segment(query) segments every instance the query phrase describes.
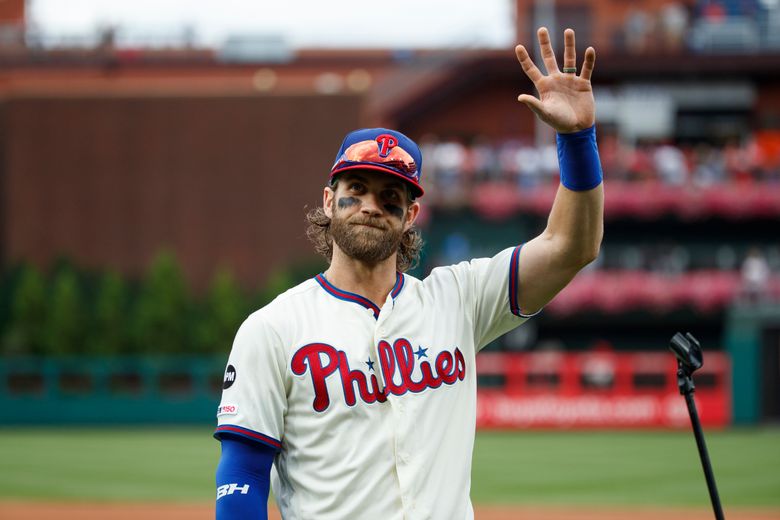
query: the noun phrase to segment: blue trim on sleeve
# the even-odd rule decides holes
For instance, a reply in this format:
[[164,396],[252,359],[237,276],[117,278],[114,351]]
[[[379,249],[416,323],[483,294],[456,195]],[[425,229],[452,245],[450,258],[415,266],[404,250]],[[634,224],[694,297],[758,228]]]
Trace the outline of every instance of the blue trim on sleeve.
[[523,314],[520,309],[518,302],[518,278],[519,254],[523,246],[522,244],[514,248],[510,259],[509,268],[509,280],[508,284],[509,302],[511,313],[522,318],[529,318],[535,316],[541,312],[541,309],[535,313],[531,314]]
[[223,439],[222,434],[230,434],[254,441],[270,447],[278,451],[281,449],[281,441],[261,433],[236,425],[225,424],[218,426],[214,433],[214,437],[219,440]]
[[573,191],[588,191],[602,183],[603,175],[597,147],[595,126],[574,133],[562,134],[556,134],[556,138],[560,172],[561,184]]

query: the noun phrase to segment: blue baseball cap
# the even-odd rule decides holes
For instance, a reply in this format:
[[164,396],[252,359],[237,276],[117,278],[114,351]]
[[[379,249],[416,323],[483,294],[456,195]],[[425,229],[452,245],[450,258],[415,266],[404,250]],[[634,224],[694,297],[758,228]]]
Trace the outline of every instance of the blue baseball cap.
[[409,184],[414,198],[424,195],[424,191],[420,184],[422,165],[422,154],[417,144],[405,135],[397,131],[383,128],[369,128],[352,131],[345,138],[340,148],[330,174],[328,181],[332,183],[336,175],[349,170],[373,170],[383,172],[397,177]]

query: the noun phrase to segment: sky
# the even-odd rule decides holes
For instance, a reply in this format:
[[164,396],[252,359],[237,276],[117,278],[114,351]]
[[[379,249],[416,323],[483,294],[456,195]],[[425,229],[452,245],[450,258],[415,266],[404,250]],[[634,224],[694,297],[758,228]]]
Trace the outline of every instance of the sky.
[[394,0],[390,2],[358,0],[28,0],[28,20],[47,38],[94,38],[99,27],[116,26],[120,37],[161,39],[170,34],[182,34],[186,27],[193,28],[197,43],[217,47],[230,35],[254,35],[261,34],[282,36],[291,47],[381,47],[398,48],[421,47],[508,47],[513,45],[513,0],[475,0],[460,2],[449,0]]

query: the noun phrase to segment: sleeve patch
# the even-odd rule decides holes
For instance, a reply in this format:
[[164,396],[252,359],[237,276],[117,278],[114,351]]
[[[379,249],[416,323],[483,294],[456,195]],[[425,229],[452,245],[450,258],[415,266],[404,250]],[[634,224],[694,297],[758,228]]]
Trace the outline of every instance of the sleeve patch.
[[225,404],[218,407],[217,412],[217,417],[221,416],[234,415],[238,415],[238,406],[231,404]]

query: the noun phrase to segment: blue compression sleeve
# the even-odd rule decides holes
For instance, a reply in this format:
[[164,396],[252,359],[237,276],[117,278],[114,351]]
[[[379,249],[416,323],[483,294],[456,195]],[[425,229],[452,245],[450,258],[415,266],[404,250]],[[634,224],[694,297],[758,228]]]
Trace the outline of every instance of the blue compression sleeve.
[[587,129],[572,133],[564,134],[557,134],[556,138],[560,170],[561,182],[565,187],[573,191],[586,191],[594,188],[601,184],[603,176],[596,141],[595,125]]
[[216,501],[216,520],[236,520],[245,519],[268,520],[267,506],[270,483],[270,472],[276,451],[270,447],[223,434],[221,438],[222,452],[216,475],[217,496]]

